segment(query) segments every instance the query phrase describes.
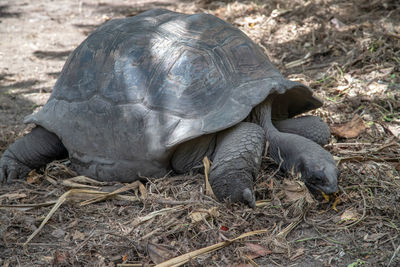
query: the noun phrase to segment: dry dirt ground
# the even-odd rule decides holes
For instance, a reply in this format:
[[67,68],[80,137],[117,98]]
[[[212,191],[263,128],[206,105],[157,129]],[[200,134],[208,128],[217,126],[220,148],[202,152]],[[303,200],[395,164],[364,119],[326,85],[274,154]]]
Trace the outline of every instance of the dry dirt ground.
[[[134,15],[155,6],[191,13],[208,12],[228,21],[241,29],[263,48],[276,66],[291,79],[307,83],[326,104],[314,113],[320,115],[332,128],[332,141],[326,147],[335,157],[341,170],[339,197],[328,202],[319,196],[311,197],[300,181],[276,171],[278,167],[266,156],[255,186],[258,202],[255,210],[239,205],[221,204],[204,194],[204,175],[191,175],[149,180],[144,186],[130,185],[129,190],[83,206],[81,201],[93,197],[93,191],[112,190],[113,184],[100,184],[76,178],[67,168],[68,161],[52,164],[34,173],[25,181],[0,187],[0,266],[34,266],[43,265],[70,266],[149,266],[186,253],[225,241],[225,247],[190,259],[187,266],[400,266],[400,144],[400,3],[395,0],[318,0],[222,2],[212,1],[182,2],[170,0],[155,1],[61,0],[0,0],[0,154],[17,138],[24,135],[32,126],[23,124],[23,118],[45,103],[68,55],[91,31],[109,19]],[[58,199],[66,192],[63,203],[27,245],[23,245],[32,233],[37,230]],[[232,242],[228,240],[256,230],[265,230],[260,233]]]

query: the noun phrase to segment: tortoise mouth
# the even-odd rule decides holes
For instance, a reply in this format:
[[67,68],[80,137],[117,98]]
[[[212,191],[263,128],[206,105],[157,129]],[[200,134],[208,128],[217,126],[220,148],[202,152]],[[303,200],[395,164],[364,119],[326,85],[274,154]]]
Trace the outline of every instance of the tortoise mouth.
[[314,193],[315,194],[319,194],[321,191],[328,195],[330,195],[335,193],[338,191],[338,187],[336,184],[332,184],[326,185],[328,184],[321,185],[309,182],[306,181],[305,183],[310,192]]

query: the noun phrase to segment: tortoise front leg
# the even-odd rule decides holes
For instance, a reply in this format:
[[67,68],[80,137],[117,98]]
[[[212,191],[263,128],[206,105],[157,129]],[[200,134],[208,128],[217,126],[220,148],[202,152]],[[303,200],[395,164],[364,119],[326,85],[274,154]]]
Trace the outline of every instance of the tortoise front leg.
[[255,199],[253,191],[253,180],[258,174],[260,169],[262,153],[265,146],[265,138],[264,131],[259,125],[246,122],[242,122],[235,126],[217,134],[217,142],[210,172],[210,184],[216,197],[221,201],[226,200],[234,202],[242,202],[253,208],[255,207]]
[[3,154],[0,160],[0,182],[10,182],[16,179],[24,178],[30,171],[30,170],[41,167],[54,160],[65,158],[69,155],[66,149],[59,138],[54,134],[39,126],[38,126],[29,133],[12,144]]

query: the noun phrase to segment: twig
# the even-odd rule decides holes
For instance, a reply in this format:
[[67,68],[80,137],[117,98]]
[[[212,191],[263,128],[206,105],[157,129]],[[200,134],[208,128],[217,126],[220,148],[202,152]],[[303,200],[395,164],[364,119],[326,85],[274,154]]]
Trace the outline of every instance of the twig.
[[82,249],[83,246],[88,243],[89,240],[93,237],[94,233],[94,229],[95,230],[94,228],[90,233],[88,237],[83,241],[72,251],[72,255],[75,256],[80,249]]
[[152,200],[149,202],[154,202],[159,204],[172,205],[184,205],[200,203],[198,201],[190,200],[177,201],[177,200],[159,199],[154,199],[156,200]]
[[51,217],[64,202],[69,199],[72,195],[81,193],[92,194],[105,194],[102,192],[92,190],[78,189],[71,189],[65,193],[60,197],[59,198],[53,207],[42,222],[40,226],[29,236],[27,240],[24,244],[23,246],[26,246],[41,230],[47,222]]
[[261,234],[268,232],[270,230],[264,229],[263,230],[259,230],[246,233],[243,234],[233,239],[232,239],[225,241],[206,247],[190,252],[163,262],[159,264],[156,265],[156,267],[167,267],[178,266],[182,265],[195,258],[201,255],[215,251],[227,246],[240,239],[254,235]]
[[394,252],[387,266],[388,267],[390,267],[391,264],[394,259],[399,251],[400,251],[400,244]]
[[25,204],[15,204],[11,205],[5,204],[0,205],[0,209],[5,208],[16,208],[14,209],[30,208],[43,207],[50,206],[56,203],[58,201],[56,200],[52,201],[50,201],[41,203]]

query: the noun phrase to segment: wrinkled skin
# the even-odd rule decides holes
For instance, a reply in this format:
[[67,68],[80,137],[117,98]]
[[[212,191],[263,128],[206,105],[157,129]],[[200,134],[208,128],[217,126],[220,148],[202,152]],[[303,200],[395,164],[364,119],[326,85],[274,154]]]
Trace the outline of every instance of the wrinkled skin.
[[[327,140],[328,131],[325,124],[316,121],[314,117],[300,118],[303,127],[295,135],[296,129],[286,125],[284,129],[291,133],[280,132],[276,129],[271,120],[272,97],[254,109],[251,122],[244,122],[219,133],[204,136],[179,145],[170,160],[172,169],[179,173],[187,172],[199,165],[204,157],[208,156],[213,162],[210,172],[210,183],[217,198],[221,201],[241,202],[255,208],[255,197],[253,191],[253,182],[259,171],[266,140],[269,142],[269,153],[281,167],[285,171],[293,171],[301,173],[306,185],[313,191],[322,191],[328,195],[338,190],[337,183],[339,172],[331,155],[314,141]],[[31,169],[40,167],[53,160],[65,157],[68,153],[57,136],[38,126],[29,134],[12,145],[3,155],[0,161],[0,182],[10,182],[20,178],[24,178]],[[303,128],[310,129],[317,129],[314,137],[312,132],[305,132]],[[293,126],[298,126],[295,119],[291,119]],[[299,134],[307,135],[307,138]]]
[[[210,176],[210,183],[217,197],[220,201],[227,199],[236,202],[240,201],[252,207],[256,206],[252,187],[253,181],[259,173],[261,158],[266,141],[270,142],[268,154],[279,164],[282,160],[281,166],[282,170],[288,172],[293,170],[297,173],[301,173],[302,178],[309,189],[315,192],[322,191],[327,194],[332,194],[338,190],[337,180],[340,173],[336,166],[332,156],[317,143],[323,144],[328,141],[330,133],[327,125],[318,118],[310,116],[286,120],[290,123],[283,123],[284,129],[290,133],[279,132],[271,121],[271,109],[273,98],[272,97],[254,109],[249,122],[243,122],[230,129],[217,134],[216,144],[212,144],[213,149],[197,156],[198,151],[210,146],[211,140],[196,146],[194,141],[189,144],[182,144],[176,153],[175,158],[179,158],[178,162],[184,162],[189,158],[194,162],[200,163],[204,156],[210,157],[213,161]],[[197,158],[192,157],[195,153]],[[302,122],[300,127],[298,121]]]

